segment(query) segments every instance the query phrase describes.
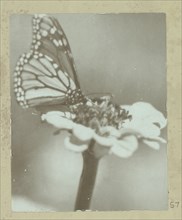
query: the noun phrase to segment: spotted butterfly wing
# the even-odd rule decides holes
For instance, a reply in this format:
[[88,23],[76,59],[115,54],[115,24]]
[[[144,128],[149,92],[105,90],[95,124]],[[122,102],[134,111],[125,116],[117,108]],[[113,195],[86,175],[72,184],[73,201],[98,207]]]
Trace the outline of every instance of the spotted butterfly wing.
[[14,76],[14,88],[17,100],[20,105],[25,108],[29,107],[46,105],[65,104],[73,104],[78,103],[84,99],[84,97],[81,92],[79,82],[77,78],[76,71],[70,47],[67,39],[59,23],[55,18],[44,15],[35,15],[33,18],[33,38],[32,47],[29,53],[22,55],[19,60],[15,69]]
[[80,87],[79,82],[77,78],[76,70],[71,50],[69,43],[65,34],[62,28],[57,20],[53,17],[42,15],[35,15],[33,18],[33,36],[32,49],[40,52],[47,55],[48,56],[54,60],[61,70],[69,74],[69,76],[73,79],[77,86],[78,87]]

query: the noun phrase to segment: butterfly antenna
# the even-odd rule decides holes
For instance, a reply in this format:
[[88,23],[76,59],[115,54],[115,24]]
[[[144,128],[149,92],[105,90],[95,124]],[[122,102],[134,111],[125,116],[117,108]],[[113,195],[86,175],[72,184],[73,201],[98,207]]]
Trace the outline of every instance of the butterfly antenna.
[[106,96],[111,96],[109,97],[114,98],[114,94],[110,93],[106,93],[102,92],[104,93],[89,93],[84,95],[89,96],[95,96],[93,95],[97,96],[95,95]]

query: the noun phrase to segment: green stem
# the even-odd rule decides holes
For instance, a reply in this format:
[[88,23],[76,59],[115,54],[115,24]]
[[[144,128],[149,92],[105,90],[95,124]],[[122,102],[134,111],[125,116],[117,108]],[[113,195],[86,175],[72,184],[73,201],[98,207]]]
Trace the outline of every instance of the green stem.
[[91,141],[89,148],[90,149],[82,153],[83,159],[83,168],[82,173],[80,179],[78,191],[76,200],[75,205],[75,209],[73,210],[80,210],[84,211],[85,210],[89,210],[92,197],[95,183],[98,167],[99,162],[99,158],[96,158],[94,155],[92,150],[94,146],[94,142]]

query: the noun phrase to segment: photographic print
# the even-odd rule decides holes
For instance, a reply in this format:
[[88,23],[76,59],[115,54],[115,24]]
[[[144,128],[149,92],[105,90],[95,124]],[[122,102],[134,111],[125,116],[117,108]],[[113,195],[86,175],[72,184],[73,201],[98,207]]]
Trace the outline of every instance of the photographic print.
[[13,14],[10,18],[10,43],[11,91],[11,146],[12,150],[11,167],[12,189],[12,210],[16,212],[64,212],[81,210],[102,211],[157,210],[167,210],[168,204],[167,159],[167,114],[166,103],[167,97],[166,86],[166,18],[164,13],[130,13],[108,14],[75,14],[37,14],[25,15]]

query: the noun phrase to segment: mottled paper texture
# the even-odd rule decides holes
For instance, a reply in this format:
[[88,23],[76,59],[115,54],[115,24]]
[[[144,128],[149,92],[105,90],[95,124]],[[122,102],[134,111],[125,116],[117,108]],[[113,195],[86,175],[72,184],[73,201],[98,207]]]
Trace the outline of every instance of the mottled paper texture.
[[[181,209],[181,177],[181,152],[180,148],[181,138],[180,122],[181,118],[180,116],[181,96],[180,92],[181,86],[180,76],[181,66],[181,55],[180,51],[181,45],[180,37],[181,13],[180,8],[181,2],[177,1],[129,1],[122,2],[120,1],[113,2],[105,1],[77,1],[63,2],[54,1],[54,3],[49,1],[4,1],[1,2],[2,8],[2,25],[1,32],[2,36],[1,53],[2,59],[1,70],[2,94],[1,98],[2,108],[1,127],[2,132],[1,139],[1,215],[2,219],[48,219],[83,219],[87,218],[94,219],[165,219],[180,219]],[[9,19],[18,14],[33,14],[35,13],[48,13],[52,14],[69,13],[97,13],[101,14],[114,13],[156,13],[157,17],[161,12],[166,19],[167,43],[167,106],[168,128],[168,145],[167,149],[168,163],[168,210],[160,211],[132,211],[102,212],[68,212],[22,213],[16,213],[11,211],[11,129],[10,90],[12,69],[10,59],[10,51],[14,48],[12,53],[18,53],[18,49],[10,44],[10,35],[11,31],[10,26],[13,22]],[[138,203],[143,203],[143,201],[138,201]],[[15,34],[14,38],[18,37]]]

